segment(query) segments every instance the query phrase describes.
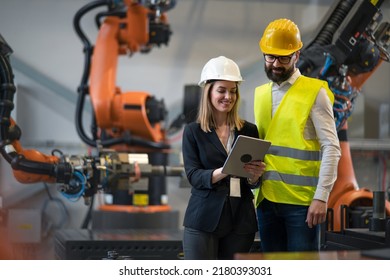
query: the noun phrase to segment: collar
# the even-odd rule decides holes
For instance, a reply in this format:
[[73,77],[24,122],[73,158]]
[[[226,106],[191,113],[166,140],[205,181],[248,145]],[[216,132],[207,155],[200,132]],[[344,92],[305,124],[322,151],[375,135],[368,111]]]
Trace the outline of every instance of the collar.
[[281,88],[287,84],[293,85],[297,79],[301,76],[301,73],[299,69],[297,67],[296,69],[292,75],[285,81],[283,82],[279,85],[275,83],[273,83],[275,87]]

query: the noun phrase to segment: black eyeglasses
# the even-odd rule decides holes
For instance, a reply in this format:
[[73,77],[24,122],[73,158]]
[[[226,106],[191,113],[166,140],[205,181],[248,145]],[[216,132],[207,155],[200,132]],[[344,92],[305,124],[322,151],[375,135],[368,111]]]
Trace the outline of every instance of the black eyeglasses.
[[266,54],[265,53],[264,58],[267,63],[273,63],[277,60],[276,59],[282,64],[286,64],[290,63],[291,60],[294,55],[293,53],[291,56],[277,56]]

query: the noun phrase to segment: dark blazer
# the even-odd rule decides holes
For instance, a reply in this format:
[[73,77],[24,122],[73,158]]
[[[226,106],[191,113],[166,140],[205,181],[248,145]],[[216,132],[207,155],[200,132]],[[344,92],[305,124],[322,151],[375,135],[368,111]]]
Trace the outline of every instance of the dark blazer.
[[[214,130],[208,133],[201,130],[199,123],[192,122],[184,127],[182,148],[185,171],[190,184],[191,184],[191,196],[185,213],[183,226],[207,232],[213,232],[217,227],[227,198],[229,198],[230,184],[230,175],[215,184],[211,183],[213,170],[222,167],[227,157],[227,153]],[[256,232],[258,228],[255,210],[253,203],[252,185],[248,184],[246,178],[240,178],[241,198],[237,198],[239,203],[237,210],[233,213],[234,217],[233,229],[238,233],[244,234]],[[235,131],[235,141],[237,136],[241,134],[258,138],[258,132],[257,128],[253,123],[245,122],[244,127],[239,131]]]

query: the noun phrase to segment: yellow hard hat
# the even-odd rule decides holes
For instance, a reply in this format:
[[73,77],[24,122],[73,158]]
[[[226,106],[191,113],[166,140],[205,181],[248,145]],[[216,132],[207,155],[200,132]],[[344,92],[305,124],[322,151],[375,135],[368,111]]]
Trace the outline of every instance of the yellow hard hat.
[[262,37],[259,42],[260,50],[265,54],[267,54],[283,56],[291,54],[297,51],[302,48],[303,44],[301,40],[300,31],[295,23],[288,19],[282,18],[271,22],[266,28]]

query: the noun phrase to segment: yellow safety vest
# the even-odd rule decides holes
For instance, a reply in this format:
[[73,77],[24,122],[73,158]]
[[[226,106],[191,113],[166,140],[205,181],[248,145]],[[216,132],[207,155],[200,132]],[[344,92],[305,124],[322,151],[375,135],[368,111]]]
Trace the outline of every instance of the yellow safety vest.
[[254,105],[255,119],[258,127],[260,137],[265,139],[271,141],[272,145],[264,160],[266,164],[266,170],[262,177],[262,184],[260,188],[255,190],[255,197],[257,207],[264,197],[273,202],[301,205],[310,205],[318,182],[321,159],[320,145],[317,139],[312,139],[308,140],[304,138],[304,130],[312,108],[321,87],[325,88],[332,104],[334,100],[334,96],[328,87],[327,82],[317,79],[307,77],[301,75],[286,93],[272,118],[272,83],[270,83],[260,86],[255,89]]

